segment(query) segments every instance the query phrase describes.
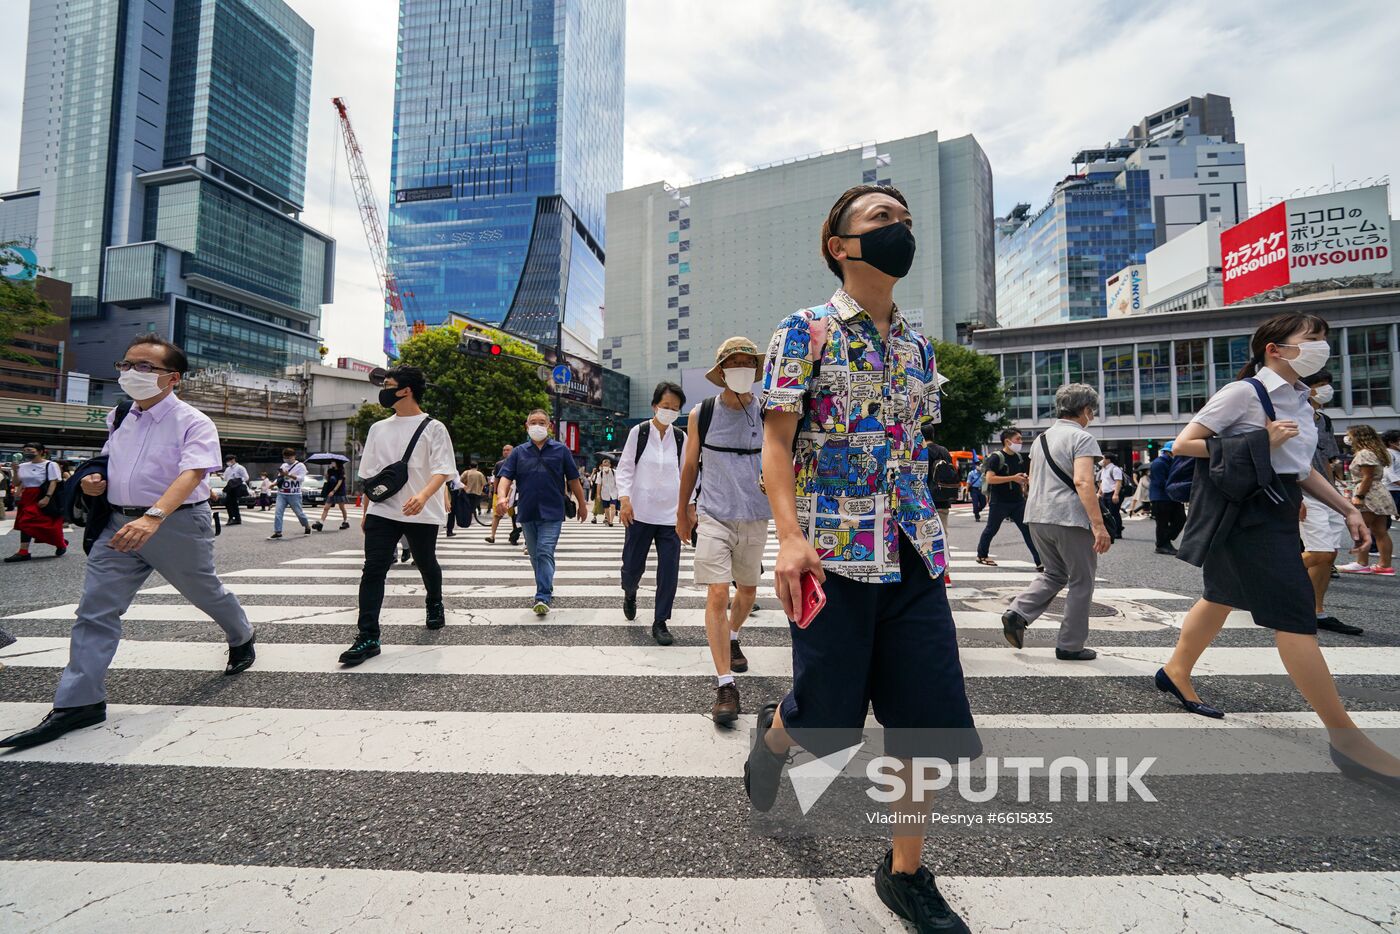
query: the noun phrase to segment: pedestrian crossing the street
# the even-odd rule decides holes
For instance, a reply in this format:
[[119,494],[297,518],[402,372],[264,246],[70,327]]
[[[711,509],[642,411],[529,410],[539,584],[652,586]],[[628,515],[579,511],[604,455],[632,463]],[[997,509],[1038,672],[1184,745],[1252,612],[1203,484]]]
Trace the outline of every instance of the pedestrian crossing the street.
[[[797,843],[762,836],[751,825],[741,777],[756,710],[785,693],[793,676],[789,632],[766,572],[757,610],[741,632],[750,671],[737,677],[744,711],[733,729],[709,720],[715,675],[704,633],[705,590],[692,584],[693,549],[684,548],[669,647],[650,638],[654,567],[641,581],[636,622],[623,619],[619,580],[622,528],[566,523],[559,545],[555,605],[544,620],[532,613],[533,576],[522,548],[473,526],[438,540],[447,610],[444,630],[423,627],[423,586],[411,562],[396,563],[386,586],[383,655],[345,670],[335,660],[354,637],[361,551],[356,513],[345,536],[320,538],[322,554],[268,550],[264,566],[222,573],[257,628],[257,664],[225,679],[219,628],[158,580],[137,593],[110,675],[108,722],[0,759],[0,786],[11,790],[0,850],[0,930],[181,932],[193,930],[866,932],[906,930],[877,899],[869,876],[887,844],[872,838]],[[1324,841],[1254,841],[1244,848],[1196,829],[1189,844],[1126,839],[931,837],[926,853],[943,893],[975,930],[1339,931],[1400,929],[1400,878]],[[1152,687],[1151,676],[1169,655],[1194,595],[1103,580],[1095,597],[1092,662],[1057,662],[1053,613],[1028,629],[1024,651],[1004,643],[999,615],[1009,596],[1035,576],[1028,561],[973,562],[971,517],[954,514],[949,589],[969,696],[979,727],[1118,728],[1148,731],[1313,727],[1318,721],[1288,683],[1271,635],[1237,613],[1197,668],[1198,685],[1230,713],[1222,722],[1188,715]],[[0,617],[19,642],[0,652],[0,735],[31,726],[49,709],[76,604],[69,602]],[[1400,729],[1400,646],[1383,638],[1351,641],[1323,633],[1327,661],[1362,728]],[[270,524],[272,515],[243,510],[245,523]],[[770,573],[778,547],[770,540],[763,563]]]

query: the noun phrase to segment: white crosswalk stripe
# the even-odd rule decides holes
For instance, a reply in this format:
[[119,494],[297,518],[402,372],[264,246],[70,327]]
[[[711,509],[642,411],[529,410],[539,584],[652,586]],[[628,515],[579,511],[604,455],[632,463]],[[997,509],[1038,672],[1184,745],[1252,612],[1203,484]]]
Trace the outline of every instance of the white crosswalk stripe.
[[[28,808],[11,804],[9,838],[32,832],[36,840],[0,864],[0,930],[227,930],[256,917],[272,929],[399,931],[903,931],[876,897],[865,858],[840,854],[814,871],[749,828],[741,775],[757,707],[781,694],[793,673],[788,631],[767,576],[742,640],[751,671],[739,677],[745,711],[733,730],[717,728],[708,718],[715,669],[704,637],[704,589],[692,584],[693,550],[684,548],[672,647],[649,639],[654,568],[643,578],[637,622],[625,621],[619,604],[620,527],[568,524],[560,543],[555,607],[544,620],[532,613],[533,575],[519,545],[485,543],[476,525],[439,540],[448,628],[436,634],[423,629],[423,585],[413,564],[394,564],[386,589],[383,653],[360,667],[342,670],[335,659],[355,634],[359,569],[358,528],[341,538],[313,536],[323,554],[268,543],[265,566],[223,574],[259,631],[257,664],[238,678],[223,678],[219,630],[168,585],[147,586],[124,617],[125,632],[112,667],[108,723],[0,759],[0,779],[23,780]],[[1243,699],[1223,722],[1188,716],[1152,688],[1150,678],[1169,656],[1191,594],[1104,582],[1096,593],[1092,663],[1060,663],[1053,652],[1054,613],[1031,628],[1025,650],[1013,650],[1002,641],[999,607],[1036,574],[1026,560],[981,567],[965,547],[951,551],[951,586],[961,662],[980,729],[1120,729],[1143,734],[1317,727],[1316,717],[1291,692],[1271,636],[1238,612],[1197,667],[1198,677]],[[1017,860],[1040,869],[980,868],[973,859],[938,877],[941,890],[976,930],[1388,930],[1400,925],[1400,872],[1297,871],[1293,861],[1265,856],[1233,876],[1197,872],[1159,855],[1125,870],[1112,846],[1092,846],[1070,874],[1043,875],[1035,837]],[[77,607],[68,603],[3,617],[20,641],[0,653],[0,735],[36,723],[67,655],[66,629]],[[1400,680],[1400,646],[1332,644],[1324,650],[1340,680],[1391,699]],[[1354,714],[1362,729],[1400,731],[1400,701]],[[977,851],[976,836],[943,840],[948,853]],[[1321,778],[1336,771],[1322,758],[1299,771]],[[1279,706],[1248,707],[1264,683]],[[266,526],[272,515],[243,510],[245,523]]]

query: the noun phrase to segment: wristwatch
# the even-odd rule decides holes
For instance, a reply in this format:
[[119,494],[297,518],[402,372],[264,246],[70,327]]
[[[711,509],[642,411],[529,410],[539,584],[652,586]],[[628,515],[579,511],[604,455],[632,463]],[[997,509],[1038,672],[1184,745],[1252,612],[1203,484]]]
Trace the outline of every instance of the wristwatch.
[[157,507],[153,506],[144,513],[144,516],[155,518],[158,520],[162,520],[167,517],[167,513],[163,510]]

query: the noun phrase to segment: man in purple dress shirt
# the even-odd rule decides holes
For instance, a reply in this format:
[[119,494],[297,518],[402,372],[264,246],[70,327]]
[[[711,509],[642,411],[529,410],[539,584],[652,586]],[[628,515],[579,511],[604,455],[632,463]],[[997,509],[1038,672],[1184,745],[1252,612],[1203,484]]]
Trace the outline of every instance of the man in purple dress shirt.
[[120,386],[134,401],[120,426],[113,430],[115,410],[108,414],[107,473],[84,477],[81,490],[92,497],[105,492],[113,513],[88,555],[83,593],[71,637],[70,659],[57,688],[54,708],[38,726],[0,740],[0,747],[24,748],[39,745],[74,729],[99,723],[106,719],[105,676],[121,637],[121,617],[152,571],[157,571],[190,602],[224,629],[230,649],[225,674],[238,674],[254,663],[254,631],[235,596],[219,580],[214,567],[212,522],[207,474],[222,466],[217,429],[208,417],[172,394],[188,364],[181,348],[152,334],[137,336],[117,365]]

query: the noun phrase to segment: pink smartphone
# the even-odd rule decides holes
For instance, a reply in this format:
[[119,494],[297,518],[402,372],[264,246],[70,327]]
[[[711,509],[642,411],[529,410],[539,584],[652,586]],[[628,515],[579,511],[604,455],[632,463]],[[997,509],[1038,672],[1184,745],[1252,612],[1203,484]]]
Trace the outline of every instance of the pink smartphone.
[[801,577],[801,594],[799,608],[799,617],[795,622],[798,627],[803,629],[807,628],[821,611],[826,603],[826,597],[823,590],[813,574],[809,571],[804,571]]

